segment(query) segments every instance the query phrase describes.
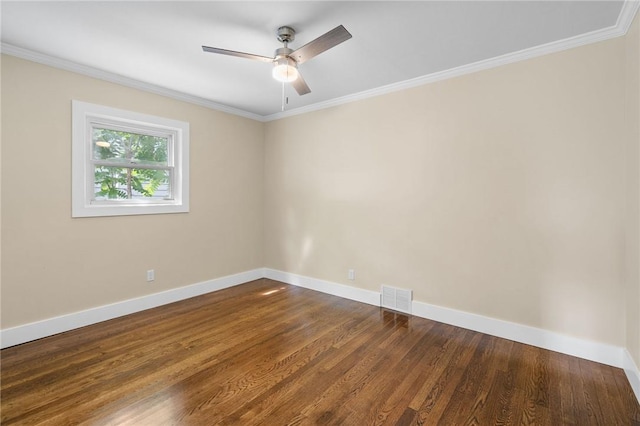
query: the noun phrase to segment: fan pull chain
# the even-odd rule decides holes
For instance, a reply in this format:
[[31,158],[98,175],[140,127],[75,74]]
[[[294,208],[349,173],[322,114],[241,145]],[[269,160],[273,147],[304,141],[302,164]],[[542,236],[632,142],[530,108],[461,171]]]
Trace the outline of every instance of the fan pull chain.
[[281,111],[285,112],[285,106],[288,106],[289,100],[288,96],[285,96],[285,84],[283,81],[282,86],[282,98]]

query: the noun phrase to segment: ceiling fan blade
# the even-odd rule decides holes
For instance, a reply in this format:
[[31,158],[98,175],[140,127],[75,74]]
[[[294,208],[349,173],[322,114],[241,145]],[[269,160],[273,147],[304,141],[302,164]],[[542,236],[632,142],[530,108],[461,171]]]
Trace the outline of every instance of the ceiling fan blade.
[[274,58],[269,57],[241,52],[223,49],[206,46],[202,46],[203,51],[211,53],[215,53],[244,58],[258,61],[272,63]]
[[309,87],[305,81],[300,73],[298,73],[298,77],[290,84],[292,84],[294,88],[300,96],[310,93],[311,91]]
[[341,24],[339,26],[317,38],[301,47],[289,55],[291,57],[299,64],[300,64],[341,43],[351,38],[352,36]]

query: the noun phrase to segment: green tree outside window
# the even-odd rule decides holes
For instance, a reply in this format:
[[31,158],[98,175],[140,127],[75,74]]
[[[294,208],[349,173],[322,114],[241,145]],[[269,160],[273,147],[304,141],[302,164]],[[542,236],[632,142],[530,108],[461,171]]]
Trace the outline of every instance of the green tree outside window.
[[171,171],[167,161],[170,140],[166,137],[146,135],[103,128],[94,128],[93,133],[95,170],[94,178],[96,199],[129,199],[141,197],[148,197],[165,198],[170,196]]

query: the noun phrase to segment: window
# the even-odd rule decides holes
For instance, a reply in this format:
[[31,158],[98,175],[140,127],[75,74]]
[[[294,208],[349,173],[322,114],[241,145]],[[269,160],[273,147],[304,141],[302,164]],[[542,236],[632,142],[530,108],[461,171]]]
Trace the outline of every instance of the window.
[[72,200],[72,217],[79,217],[171,213],[189,212],[188,169],[189,137],[189,123],[153,116],[77,101],[72,102],[73,135],[72,176],[73,181]]

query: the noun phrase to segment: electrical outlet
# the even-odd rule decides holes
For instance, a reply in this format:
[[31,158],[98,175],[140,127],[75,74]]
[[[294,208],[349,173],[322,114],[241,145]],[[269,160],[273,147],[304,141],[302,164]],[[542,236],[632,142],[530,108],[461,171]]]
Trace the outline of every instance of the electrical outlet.
[[152,269],[148,270],[147,271],[147,282],[151,282],[155,280],[155,271]]
[[353,269],[349,269],[348,272],[348,279],[351,280],[355,280],[355,270]]

